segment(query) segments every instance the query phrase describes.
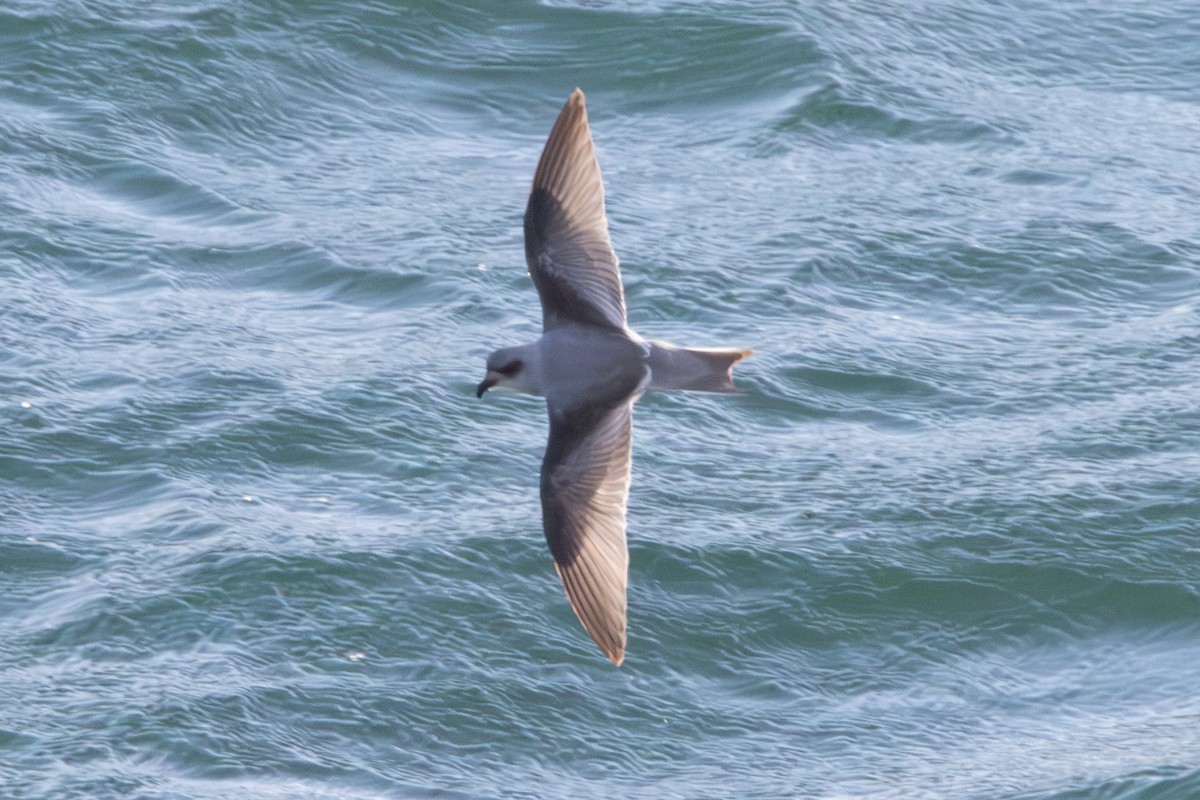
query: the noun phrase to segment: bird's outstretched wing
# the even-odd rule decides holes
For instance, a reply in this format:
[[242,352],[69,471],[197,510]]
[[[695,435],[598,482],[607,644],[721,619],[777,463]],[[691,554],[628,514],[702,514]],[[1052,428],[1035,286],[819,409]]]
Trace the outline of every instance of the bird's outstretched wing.
[[524,219],[525,244],[527,263],[542,304],[545,331],[572,322],[619,329],[626,325],[626,312],[618,262],[610,241],[604,204],[604,190],[587,119],[584,94],[578,87],[569,97],[553,127],[536,170]]
[[613,663],[619,665],[624,657],[626,638],[626,596],[628,561],[625,531],[626,502],[630,481],[633,397],[611,407],[593,406],[566,412],[550,407],[550,434],[541,474],[541,493],[545,535],[571,606],[589,634]]

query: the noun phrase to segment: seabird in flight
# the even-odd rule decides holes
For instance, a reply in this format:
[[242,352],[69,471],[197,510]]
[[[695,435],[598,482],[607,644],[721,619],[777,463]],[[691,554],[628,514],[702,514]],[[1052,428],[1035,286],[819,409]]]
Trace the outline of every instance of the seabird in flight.
[[536,170],[524,218],[526,260],[543,308],[543,335],[534,343],[498,349],[488,356],[486,376],[476,389],[479,398],[490,388],[504,388],[545,397],[549,414],[549,439],[542,464],[540,485],[544,532],[570,604],[586,630],[614,665],[623,662],[626,644],[626,588],[627,584],[626,503],[630,481],[632,405],[644,391],[672,389],[734,393],[731,368],[752,352],[741,348],[703,349],[678,347],[641,338],[628,327],[618,260],[609,238],[602,181],[588,123],[583,91],[575,88],[555,122]]

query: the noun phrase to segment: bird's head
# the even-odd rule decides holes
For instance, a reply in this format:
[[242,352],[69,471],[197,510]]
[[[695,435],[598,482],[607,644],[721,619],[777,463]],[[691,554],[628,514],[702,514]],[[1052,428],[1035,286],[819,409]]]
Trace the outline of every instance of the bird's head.
[[477,397],[481,398],[489,388],[503,388],[525,393],[533,393],[530,371],[527,367],[527,362],[522,353],[523,348],[502,348],[491,353],[487,360],[487,372],[484,380],[479,383],[476,390]]

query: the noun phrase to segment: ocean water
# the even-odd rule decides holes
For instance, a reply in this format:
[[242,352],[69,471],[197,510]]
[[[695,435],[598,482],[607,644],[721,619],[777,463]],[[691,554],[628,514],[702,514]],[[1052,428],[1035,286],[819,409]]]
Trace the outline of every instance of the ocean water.
[[[490,2],[27,2],[0,5],[0,796],[7,798],[860,798],[908,800],[1158,800],[1200,797],[1200,16],[1194,3],[996,2]],[[541,144],[573,87],[586,90],[633,327],[651,338],[756,349],[738,371],[743,395],[653,394],[635,408],[628,659],[614,669],[581,630],[564,599],[541,534],[536,482],[547,422],[539,399],[472,393],[490,349],[536,337],[541,317],[523,259],[520,218]]]

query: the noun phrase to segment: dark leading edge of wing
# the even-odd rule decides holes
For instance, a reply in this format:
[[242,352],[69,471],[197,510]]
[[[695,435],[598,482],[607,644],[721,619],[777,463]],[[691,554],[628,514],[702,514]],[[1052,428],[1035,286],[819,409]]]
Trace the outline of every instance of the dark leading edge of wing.
[[593,639],[613,663],[619,665],[624,657],[626,638],[626,594],[628,563],[625,530],[626,501],[630,480],[632,399],[612,407],[595,406],[566,412],[550,407],[550,436],[541,472],[541,494],[545,535],[572,608]]
[[527,264],[541,300],[545,331],[569,322],[624,329],[626,316],[618,262],[610,241],[604,207],[604,190],[587,119],[584,93],[576,88],[565,104],[550,133],[535,174],[524,220]]

